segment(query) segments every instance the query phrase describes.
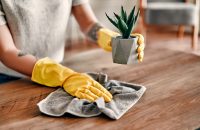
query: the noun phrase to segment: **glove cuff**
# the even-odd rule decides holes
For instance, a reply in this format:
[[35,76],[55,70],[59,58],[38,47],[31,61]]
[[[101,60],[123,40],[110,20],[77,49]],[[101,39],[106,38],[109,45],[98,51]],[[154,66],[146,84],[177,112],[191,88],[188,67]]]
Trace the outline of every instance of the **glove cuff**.
[[110,30],[106,28],[101,28],[98,32],[98,38],[97,42],[100,47],[107,51],[112,51],[111,42],[112,37],[115,37],[119,35],[119,34]]
[[51,87],[53,87],[62,86],[62,85],[66,78],[67,78],[73,74],[75,73],[77,73],[72,70],[57,63],[49,58],[45,58],[38,60],[35,65],[33,69],[32,74],[31,80],[37,83]]

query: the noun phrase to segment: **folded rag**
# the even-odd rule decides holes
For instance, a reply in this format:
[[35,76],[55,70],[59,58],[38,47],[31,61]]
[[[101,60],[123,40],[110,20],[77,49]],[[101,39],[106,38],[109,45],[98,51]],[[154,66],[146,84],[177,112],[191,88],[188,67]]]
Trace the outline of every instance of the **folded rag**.
[[106,74],[92,73],[86,73],[89,75],[101,84],[108,90],[109,90],[113,97],[112,101],[106,104],[103,98],[98,99],[94,102],[89,102],[88,100],[75,98],[67,93],[61,88],[58,89],[50,94],[44,99],[37,104],[39,106],[39,110],[43,113],[52,116],[61,116],[65,114],[65,113],[69,113],[76,116],[83,117],[91,117],[99,115],[102,113],[113,119],[118,119],[134,105],[141,97],[144,93],[146,89],[144,86],[113,80],[108,80],[108,78]]

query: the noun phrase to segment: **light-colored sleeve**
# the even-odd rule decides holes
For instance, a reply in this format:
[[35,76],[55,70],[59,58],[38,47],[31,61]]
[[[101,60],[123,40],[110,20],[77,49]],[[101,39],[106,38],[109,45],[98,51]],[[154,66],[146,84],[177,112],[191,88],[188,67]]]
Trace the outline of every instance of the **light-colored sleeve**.
[[88,0],[72,0],[72,5],[75,6],[82,4],[88,3]]
[[5,25],[6,23],[5,14],[2,7],[2,4],[0,2],[0,25]]

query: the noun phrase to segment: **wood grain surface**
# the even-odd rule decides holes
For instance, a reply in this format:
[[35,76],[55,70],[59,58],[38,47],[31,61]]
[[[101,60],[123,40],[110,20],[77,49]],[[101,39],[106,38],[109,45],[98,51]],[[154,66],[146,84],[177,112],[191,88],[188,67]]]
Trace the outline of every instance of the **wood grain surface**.
[[57,118],[44,115],[40,113],[36,104],[50,93],[56,89],[54,88],[50,88],[32,83],[30,80],[26,79],[19,80],[3,84],[0,85],[0,129],[4,130],[9,129],[16,129],[20,130],[25,129],[49,129],[92,130],[135,130],[139,129],[150,130],[193,130],[200,127],[200,57],[191,54],[163,49],[148,49],[145,53],[145,58],[143,63],[126,66],[126,65],[112,64],[111,54],[99,49],[85,52],[73,56],[67,55],[68,56],[67,60],[63,64],[79,72],[90,72],[94,71],[109,74],[109,79],[113,79],[145,85],[147,89],[145,93],[138,103],[133,107],[122,117],[118,120],[112,120],[103,115],[97,117],[87,118],[81,118],[66,114],[65,116]]

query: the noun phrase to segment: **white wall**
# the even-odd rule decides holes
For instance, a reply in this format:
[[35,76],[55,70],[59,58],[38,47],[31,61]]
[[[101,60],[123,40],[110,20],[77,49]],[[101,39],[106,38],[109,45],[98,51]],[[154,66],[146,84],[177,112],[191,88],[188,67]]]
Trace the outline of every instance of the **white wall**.
[[90,0],[90,2],[94,12],[95,12],[96,16],[101,23],[102,23],[106,26],[112,29],[115,29],[111,23],[110,23],[106,17],[105,12],[111,17],[114,17],[113,12],[118,13],[120,13],[121,5],[123,5],[125,10],[127,10],[127,13],[129,13],[129,12],[133,7],[136,3],[137,0]]

